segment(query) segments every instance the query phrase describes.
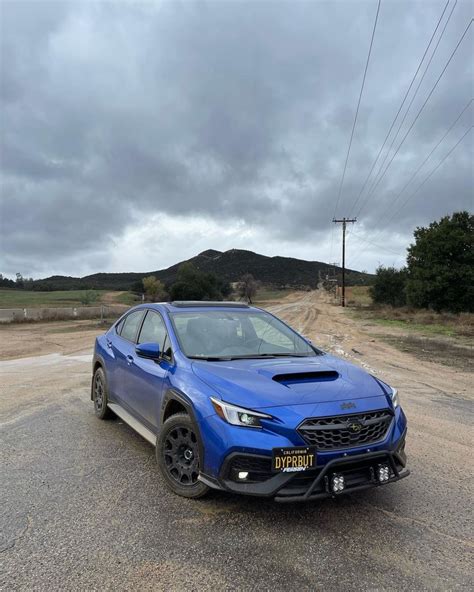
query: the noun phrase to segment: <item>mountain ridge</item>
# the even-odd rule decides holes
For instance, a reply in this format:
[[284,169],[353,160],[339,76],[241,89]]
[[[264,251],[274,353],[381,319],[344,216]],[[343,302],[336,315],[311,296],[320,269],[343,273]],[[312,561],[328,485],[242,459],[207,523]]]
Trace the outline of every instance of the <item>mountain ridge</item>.
[[[323,279],[328,274],[340,278],[342,268],[318,261],[310,261],[291,257],[262,255],[245,249],[232,249],[225,251],[218,251],[214,249],[208,249],[192,257],[164,269],[144,272],[122,272],[114,273],[100,272],[82,277],[62,276],[54,275],[34,282],[39,289],[73,289],[88,288],[119,290],[128,290],[145,276],[154,275],[164,283],[169,284],[175,280],[179,267],[184,263],[190,262],[201,271],[215,274],[223,280],[231,283],[236,282],[246,273],[250,273],[263,284],[280,288],[316,288],[320,280],[320,274]],[[354,270],[346,269],[346,279],[347,285],[370,283],[372,275]]]

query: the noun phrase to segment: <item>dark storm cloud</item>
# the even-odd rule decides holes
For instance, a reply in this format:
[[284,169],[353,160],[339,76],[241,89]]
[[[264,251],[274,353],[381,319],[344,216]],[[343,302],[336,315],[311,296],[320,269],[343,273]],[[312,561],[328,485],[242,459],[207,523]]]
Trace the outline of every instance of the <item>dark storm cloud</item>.
[[[173,216],[206,216],[230,225],[242,220],[287,241],[304,241],[311,236],[323,239],[329,233],[376,7],[376,2],[256,2],[75,3],[5,2],[1,9],[1,71],[2,271],[55,269],[55,261],[67,261],[72,267],[80,257],[95,269],[99,260],[106,268],[108,252],[126,229],[140,224],[145,215],[160,212]],[[387,2],[383,4],[338,215],[349,213],[438,19],[444,2]],[[391,167],[364,209],[360,227],[369,232],[378,230],[394,197],[472,96],[471,31]],[[442,214],[472,205],[472,135],[465,142],[388,227],[388,231],[409,236],[415,223],[425,223]],[[410,124],[471,17],[469,3],[459,2],[406,122]],[[472,108],[462,119],[434,156],[441,158],[472,122]],[[437,161],[419,173],[420,182]]]

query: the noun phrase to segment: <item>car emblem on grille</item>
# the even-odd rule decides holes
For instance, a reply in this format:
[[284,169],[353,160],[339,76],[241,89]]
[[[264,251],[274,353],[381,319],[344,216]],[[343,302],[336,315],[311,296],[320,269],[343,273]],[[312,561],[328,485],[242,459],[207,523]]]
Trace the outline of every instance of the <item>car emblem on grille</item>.
[[348,426],[349,430],[353,433],[356,434],[360,432],[363,426],[360,422],[354,421],[352,421]]
[[351,402],[345,402],[340,405],[340,408],[343,410],[354,408],[356,408],[356,407],[355,403]]

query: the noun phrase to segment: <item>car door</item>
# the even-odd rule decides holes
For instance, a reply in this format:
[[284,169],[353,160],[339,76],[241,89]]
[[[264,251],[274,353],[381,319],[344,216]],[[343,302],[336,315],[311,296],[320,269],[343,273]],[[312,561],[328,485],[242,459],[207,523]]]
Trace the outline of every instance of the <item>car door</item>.
[[[156,432],[158,424],[158,418],[164,386],[170,365],[169,355],[165,353],[162,360],[156,361],[140,357],[134,352],[133,361],[129,366],[126,380],[127,396],[134,411],[148,428]],[[167,337],[166,327],[162,316],[157,311],[148,310],[139,333],[138,343],[157,343],[162,353]]]
[[143,308],[130,313],[126,316],[121,324],[120,330],[112,337],[110,346],[112,350],[115,358],[115,369],[112,383],[113,389],[113,397],[119,403],[133,412],[133,404],[127,384],[128,375],[135,356],[135,349],[137,337],[146,311]]

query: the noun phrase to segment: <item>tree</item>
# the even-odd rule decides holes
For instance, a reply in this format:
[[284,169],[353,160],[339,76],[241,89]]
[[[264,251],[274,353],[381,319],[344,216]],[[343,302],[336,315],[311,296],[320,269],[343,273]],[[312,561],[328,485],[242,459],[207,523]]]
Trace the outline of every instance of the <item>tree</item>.
[[402,306],[406,304],[406,292],[407,272],[405,268],[399,270],[393,267],[389,267],[379,266],[376,271],[376,275],[374,283],[370,288],[370,294],[374,302],[378,304],[386,304],[398,307]]
[[138,280],[133,282],[130,286],[130,291],[135,294],[140,295],[142,295],[144,292],[143,280]]
[[88,305],[94,303],[98,300],[98,294],[96,291],[92,290],[83,290],[80,296],[80,302],[84,305]]
[[237,286],[237,290],[239,295],[247,300],[250,305],[252,302],[252,298],[254,298],[258,290],[258,282],[254,278],[252,274],[248,273],[243,275]]
[[171,300],[223,300],[223,291],[227,291],[225,283],[212,273],[204,273],[197,269],[192,263],[186,262],[179,267],[176,280],[169,288]]
[[0,274],[0,287],[2,287],[15,288],[16,286],[14,281],[8,278],[3,276],[3,274]]
[[154,302],[163,301],[167,299],[167,294],[164,286],[161,281],[154,276],[148,276],[142,279],[143,288],[147,300]]
[[419,227],[414,231],[415,243],[408,248],[408,277],[406,290],[408,303],[416,307],[431,308],[438,312],[444,310],[454,312],[474,312],[474,216],[465,211],[452,214],[430,224],[427,228]]
[[217,290],[222,296],[224,298],[229,297],[232,292],[232,288],[229,282],[228,282],[217,276],[215,276],[216,278],[216,286]]

